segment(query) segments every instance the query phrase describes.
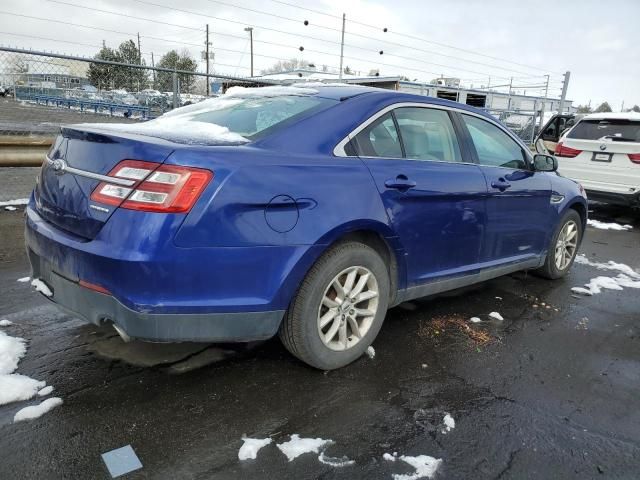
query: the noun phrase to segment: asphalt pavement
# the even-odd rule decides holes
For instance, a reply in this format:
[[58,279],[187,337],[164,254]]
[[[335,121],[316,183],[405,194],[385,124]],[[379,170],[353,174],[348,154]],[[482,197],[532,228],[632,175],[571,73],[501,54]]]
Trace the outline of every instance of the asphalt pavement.
[[[393,474],[411,474],[415,470],[405,462],[384,460],[383,453],[442,458],[435,479],[640,479],[640,289],[607,290],[591,297],[572,295],[571,287],[583,285],[596,276],[616,274],[580,264],[564,280],[548,281],[526,273],[513,274],[464,291],[402,305],[390,311],[375,345],[375,357],[365,356],[346,368],[330,372],[315,371],[291,357],[276,339],[252,345],[184,345],[124,344],[112,329],[89,326],[59,311],[19,278],[30,274],[24,253],[22,208],[9,212],[0,207],[0,317],[15,323],[2,331],[28,340],[28,351],[16,371],[51,384],[65,403],[36,420],[13,423],[14,412],[39,399],[0,406],[0,479],[110,479],[100,454],[130,444],[144,467],[121,478],[134,479],[317,479],[391,479]],[[594,263],[614,260],[640,271],[640,212],[597,205],[590,214],[599,220],[634,225],[631,231],[607,231],[588,228],[581,252]],[[276,446],[294,435],[332,440],[324,454],[355,461],[341,468],[319,462],[317,454],[305,454],[289,462]],[[0,169],[0,200],[26,196],[36,171],[30,169]],[[252,460],[238,460],[243,435],[274,440]],[[442,420],[448,412],[455,420],[455,428],[447,431]],[[493,311],[501,313],[502,321],[487,316]],[[469,323],[469,317],[480,317],[481,323]]]

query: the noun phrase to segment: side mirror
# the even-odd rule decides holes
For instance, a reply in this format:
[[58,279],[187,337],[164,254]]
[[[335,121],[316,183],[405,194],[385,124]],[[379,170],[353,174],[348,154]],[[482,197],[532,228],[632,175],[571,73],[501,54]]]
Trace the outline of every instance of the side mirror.
[[542,154],[537,154],[533,156],[534,169],[535,171],[548,172],[552,172],[558,170],[558,164],[557,160],[554,156]]

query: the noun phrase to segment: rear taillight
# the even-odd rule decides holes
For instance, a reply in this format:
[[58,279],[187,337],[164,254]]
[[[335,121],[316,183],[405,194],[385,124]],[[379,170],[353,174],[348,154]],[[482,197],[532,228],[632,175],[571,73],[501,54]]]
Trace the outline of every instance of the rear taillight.
[[565,146],[561,142],[557,144],[554,155],[558,157],[562,157],[573,158],[582,153],[582,150],[575,149]]
[[640,164],[640,153],[637,153],[633,154],[628,154],[628,156],[631,161],[632,162],[636,164]]
[[121,162],[109,172],[108,176],[133,180],[135,183],[129,187],[112,184],[108,182],[101,182],[95,189],[91,196],[91,200],[128,209],[154,212],[177,213],[189,211],[213,176],[212,171],[196,168],[158,164],[149,162],[126,160]]

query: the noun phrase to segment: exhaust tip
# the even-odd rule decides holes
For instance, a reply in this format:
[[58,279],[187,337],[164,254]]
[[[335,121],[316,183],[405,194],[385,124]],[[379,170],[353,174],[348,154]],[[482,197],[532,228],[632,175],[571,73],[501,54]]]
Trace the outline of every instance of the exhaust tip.
[[113,327],[115,330],[125,343],[129,343],[131,341],[131,337],[120,327],[114,323],[113,322]]

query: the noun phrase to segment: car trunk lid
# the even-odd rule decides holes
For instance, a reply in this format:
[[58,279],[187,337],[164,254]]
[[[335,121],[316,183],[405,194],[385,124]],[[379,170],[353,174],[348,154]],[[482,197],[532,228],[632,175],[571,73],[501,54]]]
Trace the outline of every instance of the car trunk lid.
[[[163,163],[173,150],[171,143],[136,135],[103,131],[98,128],[84,128],[80,126],[64,127],[44,161],[34,192],[36,209],[45,220],[64,230],[88,240],[93,239],[113,213],[117,206],[104,206],[90,200],[93,190],[116,165],[125,159],[140,160],[159,164]],[[126,179],[112,179],[113,183]]]

